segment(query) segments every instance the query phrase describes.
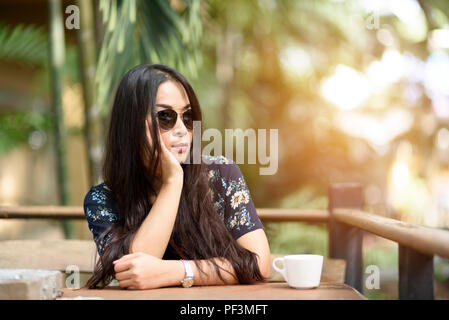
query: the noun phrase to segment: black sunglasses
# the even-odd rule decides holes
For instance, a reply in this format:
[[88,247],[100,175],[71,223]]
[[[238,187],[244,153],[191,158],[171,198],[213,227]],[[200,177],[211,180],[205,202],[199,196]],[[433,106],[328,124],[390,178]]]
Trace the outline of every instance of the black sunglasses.
[[[165,130],[171,130],[175,125],[177,120],[178,114],[177,112],[171,109],[165,109],[158,112],[157,113],[158,122],[160,127]],[[192,109],[188,109],[182,113],[181,118],[184,124],[188,130],[192,130],[193,128],[193,120]]]

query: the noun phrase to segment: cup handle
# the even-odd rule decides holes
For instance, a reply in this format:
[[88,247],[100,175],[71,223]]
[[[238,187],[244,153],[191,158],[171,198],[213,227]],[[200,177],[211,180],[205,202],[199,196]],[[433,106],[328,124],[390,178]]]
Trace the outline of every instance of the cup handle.
[[[280,273],[281,273],[285,281],[288,282],[287,277],[285,270],[284,258],[282,257],[278,257],[274,259],[272,263],[273,268]],[[282,261],[282,269],[276,266],[276,261]]]

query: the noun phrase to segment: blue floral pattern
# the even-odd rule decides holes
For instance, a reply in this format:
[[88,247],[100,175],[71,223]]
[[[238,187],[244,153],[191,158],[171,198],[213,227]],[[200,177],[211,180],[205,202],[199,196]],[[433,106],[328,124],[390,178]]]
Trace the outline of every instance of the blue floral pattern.
[[104,183],[99,184],[99,185],[92,187],[86,195],[84,201],[84,210],[86,218],[88,222],[89,230],[93,233],[93,238],[97,245],[97,251],[101,254],[105,245],[109,242],[112,232],[110,232],[104,237],[102,243],[97,240],[110,224],[115,222],[118,218],[113,204],[111,204],[111,199],[110,192]]
[[[236,239],[248,232],[252,231],[259,228],[264,228],[258,216],[247,186],[243,176],[239,168],[235,163],[223,156],[207,156],[203,155],[203,159],[207,160],[209,164],[208,175],[209,181],[211,185],[211,195],[214,202],[214,206],[229,232]],[[99,185],[92,187],[86,195],[84,201],[84,210],[89,227],[100,254],[111,237],[111,231],[106,235],[101,243],[98,242],[99,237],[106,229],[110,224],[115,222],[118,218],[114,198],[110,190],[106,186],[104,182]]]
[[227,228],[233,235],[236,239],[246,233],[253,230],[263,227],[250,196],[250,193],[243,176],[238,166],[234,162],[223,156],[202,156],[208,158],[209,162],[213,162],[209,168],[209,181],[217,187],[220,192],[216,195],[214,204],[217,211],[224,222]]
[[214,203],[214,205],[222,220],[224,221],[225,207],[225,200],[221,194],[217,194],[217,199]]

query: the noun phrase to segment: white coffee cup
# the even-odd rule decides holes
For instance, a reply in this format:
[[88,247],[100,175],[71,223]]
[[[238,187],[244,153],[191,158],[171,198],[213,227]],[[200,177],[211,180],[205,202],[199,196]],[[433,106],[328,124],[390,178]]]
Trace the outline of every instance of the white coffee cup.
[[[273,268],[281,274],[290,287],[301,289],[309,289],[318,287],[320,283],[323,261],[323,256],[311,254],[299,254],[297,255],[287,255],[283,257],[278,257],[273,260]],[[283,261],[283,269],[276,266],[276,261]]]

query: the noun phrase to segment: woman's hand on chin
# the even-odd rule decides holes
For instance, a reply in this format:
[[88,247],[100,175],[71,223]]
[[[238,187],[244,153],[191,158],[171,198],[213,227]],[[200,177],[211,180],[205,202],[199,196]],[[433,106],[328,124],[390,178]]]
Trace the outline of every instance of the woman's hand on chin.
[[162,156],[161,154],[162,180],[162,184],[169,184],[174,182],[178,183],[183,181],[183,175],[184,173],[181,165],[176,157],[170,152],[163,142],[161,144]]
[[182,262],[178,260],[163,260],[148,254],[141,252],[135,252],[137,253],[128,254],[113,262],[116,280],[118,281],[121,288],[144,290],[170,286],[179,285],[184,276],[184,268]]
[[[158,167],[161,171],[161,178],[162,184],[178,183],[183,181],[183,170],[177,158],[168,149],[165,144],[161,138],[160,148],[161,146],[161,152],[160,163]],[[147,137],[151,142],[151,137],[149,131],[149,127],[148,120],[146,120]]]

